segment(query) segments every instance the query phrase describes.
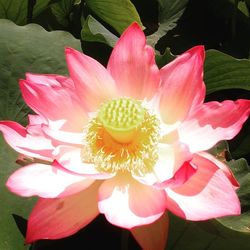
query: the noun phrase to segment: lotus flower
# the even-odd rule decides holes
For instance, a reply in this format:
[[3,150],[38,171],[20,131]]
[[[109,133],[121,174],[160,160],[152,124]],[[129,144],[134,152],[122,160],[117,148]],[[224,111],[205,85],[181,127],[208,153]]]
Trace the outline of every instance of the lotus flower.
[[103,214],[110,223],[130,230],[143,249],[163,249],[166,241],[168,227],[167,210],[187,220],[195,221],[230,215],[240,215],[240,204],[235,191],[239,185],[225,164],[206,152],[219,141],[233,138],[240,130],[250,111],[250,101],[242,100],[204,103],[205,91],[203,76],[204,47],[197,46],[189,50],[159,70],[155,63],[154,50],[147,45],[144,33],[135,22],[124,32],[114,48],[106,68],[95,60],[71,48],[66,48],[66,57],[70,77],[55,75],[42,75],[27,73],[25,80],[20,80],[20,87],[25,102],[37,114],[29,115],[29,123],[26,128],[13,121],[0,121],[0,128],[7,143],[19,153],[35,159],[31,164],[20,168],[8,178],[7,187],[13,192],[23,197],[36,196],[40,197],[29,218],[26,240],[29,244],[39,239],[56,239],[72,235],[92,221],[99,213]]

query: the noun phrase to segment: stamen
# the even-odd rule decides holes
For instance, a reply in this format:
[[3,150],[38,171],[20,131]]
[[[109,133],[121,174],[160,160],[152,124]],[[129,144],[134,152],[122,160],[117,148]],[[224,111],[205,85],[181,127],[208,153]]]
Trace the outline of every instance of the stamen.
[[89,124],[86,138],[87,144],[82,151],[82,160],[94,163],[96,167],[99,171],[112,173],[118,171],[128,171],[134,174],[141,176],[153,170],[154,165],[158,159],[157,147],[159,139],[159,121],[154,114],[152,115],[137,101],[130,99],[121,98],[104,104],[101,108],[96,118],[93,119]]
[[112,138],[121,143],[128,143],[132,140],[136,133],[138,128],[142,123],[144,118],[145,110],[141,105],[139,101],[127,98],[121,98],[119,99],[115,99],[108,102],[104,104],[99,111],[98,116],[100,121],[107,131],[112,137]]

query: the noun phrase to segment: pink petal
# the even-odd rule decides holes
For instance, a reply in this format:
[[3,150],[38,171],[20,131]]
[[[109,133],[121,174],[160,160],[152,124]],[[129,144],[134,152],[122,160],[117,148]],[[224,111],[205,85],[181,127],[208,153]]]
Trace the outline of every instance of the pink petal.
[[54,86],[63,87],[67,88],[74,89],[74,82],[69,78],[64,76],[52,74],[38,74],[26,73],[26,80],[29,81],[37,83],[35,84],[40,84],[50,86]]
[[159,144],[159,146],[161,145],[165,145],[160,148],[159,149],[159,159],[154,168],[154,171],[159,181],[157,182],[162,182],[171,178],[172,178],[182,165],[184,162],[189,160],[193,157],[192,156],[189,152],[187,147],[183,144],[175,143],[177,144],[169,145]]
[[149,186],[141,184],[133,179],[129,174],[125,173],[121,173],[114,178],[104,181],[99,190],[99,200],[98,205],[100,213],[104,213],[107,220],[111,223],[117,226],[125,228],[130,229],[134,227],[152,223],[156,220],[162,215],[165,210],[165,206],[166,199],[164,191],[155,189]]
[[45,198],[49,198],[62,197],[66,196],[71,195],[85,189],[94,182],[94,180],[86,178],[80,175],[74,174],[64,169],[58,164],[54,166],[34,163],[25,167],[20,168],[10,176],[6,184],[9,189],[13,192],[21,196],[28,197],[37,195],[37,196]]
[[97,206],[97,191],[100,183],[97,183],[92,185],[87,189],[74,195],[63,198],[47,199],[39,199],[30,216],[28,222],[28,226],[26,238],[26,243],[30,243],[40,239],[58,239],[66,237],[72,235],[91,222],[99,213]]
[[20,82],[20,86],[25,102],[37,113],[41,115],[46,118],[50,122],[61,120],[61,128],[67,131],[77,132],[81,132],[86,124],[88,118],[85,110],[82,105],[77,98],[76,94],[69,89],[65,88],[55,85],[49,85],[48,83],[42,84],[38,84],[30,81],[22,80]]
[[159,86],[160,82],[159,70],[155,63],[154,55],[154,51],[151,47],[146,45],[146,39],[144,34],[141,29],[137,23],[133,23],[122,35],[116,44],[114,49],[109,60],[107,68],[116,82],[120,93],[124,96],[142,99],[146,98],[151,99],[156,92]]
[[197,170],[195,166],[191,165],[193,164],[189,162],[185,162],[178,170],[172,178],[167,180],[166,181],[154,184],[155,187],[160,188],[167,188],[165,187],[172,188],[177,187],[184,184],[187,181],[195,174]]
[[168,236],[169,221],[167,213],[164,213],[161,218],[157,220],[151,224],[146,225],[133,228],[130,230],[136,240],[144,250],[164,250],[165,248]]
[[[26,129],[18,123],[10,121],[0,121],[0,130],[3,134],[6,141],[13,149],[22,154],[44,160],[50,161],[52,158],[52,153],[55,147],[51,144],[51,140],[47,138],[43,135],[42,131],[36,127],[34,134],[28,133]],[[31,129],[28,131],[31,132]]]
[[[59,144],[61,144],[61,142],[68,143],[66,144],[82,145],[83,143],[83,139],[85,135],[85,133],[83,132],[79,133],[69,132],[61,130],[60,131],[60,127],[55,123],[53,122],[50,122],[50,126],[43,125],[42,128],[43,132],[54,140],[59,141]],[[54,143],[56,143],[55,141]]]
[[250,110],[250,100],[238,100],[236,101],[223,101],[222,103],[216,102],[209,102],[204,104],[198,109],[183,123],[179,129],[179,135],[180,139],[183,143],[187,144],[191,152],[197,152],[207,150],[214,146],[218,142],[222,140],[228,140],[234,138],[240,130],[243,124],[249,116]]
[[170,145],[169,145],[161,143],[158,146],[158,160],[155,165],[152,172],[148,173],[143,176],[137,176],[133,175],[133,177],[143,184],[150,185],[162,186],[166,182],[167,184],[170,180],[172,182],[175,174],[182,166],[185,161],[189,161],[192,157],[192,156],[189,152],[187,147],[185,145],[177,143]]
[[214,163],[219,168],[220,168],[231,182],[235,189],[239,188],[239,184],[237,180],[235,178],[229,167],[224,163],[216,158],[212,155],[208,153],[204,152],[201,152],[197,154],[204,158],[208,159],[209,161]]
[[117,96],[115,82],[107,71],[100,63],[93,59],[71,48],[66,48],[66,58],[69,70],[70,75],[75,85],[76,90],[81,99],[90,111],[95,111],[99,107],[101,103],[107,100],[112,99]]
[[28,114],[28,117],[29,125],[38,125],[47,124],[47,120],[43,118],[44,117],[38,115],[34,115]]
[[45,124],[47,124],[47,120],[38,115],[28,115],[29,123],[26,128],[27,133],[33,135],[42,136],[46,137],[47,136],[43,133],[42,126]]
[[162,90],[162,94],[160,102],[160,109],[162,118],[165,123],[172,124],[178,121],[184,120],[187,115],[197,106],[203,103],[205,95],[205,86],[203,82],[203,70],[204,54],[204,50],[203,46],[196,46],[179,56],[172,62],[163,67],[160,71],[163,86]]
[[230,181],[221,169],[211,161],[196,154],[194,158],[191,162],[197,166],[197,171],[189,180],[179,187],[171,189],[170,188],[166,189],[167,197],[167,208],[175,214],[183,218],[196,221],[201,220],[205,220],[218,217],[232,215],[240,215],[240,203],[233,186]]
[[91,163],[85,162],[82,156],[82,152],[84,149],[83,147],[63,146],[58,146],[55,151],[54,156],[55,154],[55,159],[66,169],[74,173],[76,173],[89,177],[97,179],[106,179],[110,178],[114,176],[114,174],[102,173],[97,170],[96,171],[95,165]]

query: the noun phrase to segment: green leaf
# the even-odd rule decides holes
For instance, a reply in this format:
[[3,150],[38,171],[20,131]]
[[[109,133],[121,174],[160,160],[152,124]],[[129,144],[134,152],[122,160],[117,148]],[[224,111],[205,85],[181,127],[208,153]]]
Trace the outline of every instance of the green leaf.
[[217,158],[222,161],[230,160],[231,159],[231,155],[229,150],[229,146],[227,141],[223,140],[223,141],[218,142],[215,146],[208,150],[209,153],[213,155]]
[[240,141],[240,142],[235,149],[235,150],[232,151],[233,158],[237,158],[236,159],[244,156],[248,154],[250,154],[250,149],[249,145],[250,139],[250,128],[248,128],[248,130],[244,133],[244,137],[242,134],[241,138],[242,137]]
[[69,33],[61,31],[48,32],[38,25],[34,24],[30,24],[26,26],[18,26],[7,20],[0,20],[0,53],[1,57],[0,64],[0,119],[4,119],[15,120],[24,123],[24,118],[26,117],[28,110],[22,100],[20,91],[18,87],[18,79],[24,78],[25,72],[42,73],[67,74],[67,70],[64,53],[64,49],[66,46],[73,47],[80,50],[80,41],[76,39]]
[[238,8],[245,16],[249,17],[249,10],[248,10],[246,2],[242,2],[244,1],[238,3]]
[[32,18],[35,18],[36,17],[47,8],[48,8],[48,7],[51,2],[51,0],[36,0],[36,3],[35,3],[32,15]]
[[250,234],[250,211],[246,211],[248,212],[243,213],[239,216],[230,216],[226,218],[217,219],[220,223],[226,227],[231,229],[237,231],[244,233]]
[[155,59],[156,59],[156,63],[158,66],[160,68],[171,62],[174,58],[175,60],[175,56],[171,53],[170,48],[166,48],[163,54],[161,54],[157,53],[158,51],[156,50],[156,54]]
[[36,199],[29,198],[25,198],[19,197],[9,192],[5,186],[7,179],[18,167],[15,163],[17,153],[12,150],[4,141],[1,135],[0,136],[0,191],[0,204],[1,202],[0,211],[0,249],[4,249],[8,250],[17,249],[19,250],[24,249],[28,249],[24,244],[24,239],[16,225],[16,224],[12,215],[17,214],[20,216],[27,218]]
[[[0,0],[0,18],[3,18],[11,20],[17,24],[19,25],[23,25],[27,23],[28,0]],[[34,5],[33,12],[33,17],[35,17],[48,7],[50,0],[36,0],[35,7]]]
[[247,162],[244,158],[241,159],[228,161],[228,165],[239,182],[241,182],[241,179],[249,173],[250,169]]
[[114,47],[114,46],[118,39],[118,37],[116,36],[107,29],[99,22],[94,18],[92,16],[88,16],[85,22],[84,23],[81,33],[81,37],[83,41],[98,42],[104,43],[110,46],[110,47]]
[[152,45],[153,46],[155,46],[159,39],[165,35],[166,35],[168,31],[172,30],[177,24],[177,22],[182,15],[185,9],[188,2],[188,0],[158,0],[159,6],[159,15],[158,19],[159,23],[159,26],[157,31],[151,35],[147,37],[148,43]]
[[232,89],[239,89],[250,90],[250,60],[244,59],[239,60],[232,57],[221,52],[214,50],[206,50],[205,71],[205,81],[207,89],[207,94],[215,92],[219,90]]
[[16,23],[17,24],[21,25],[26,24],[27,20],[27,15],[28,1],[12,0],[0,0],[0,18],[4,18],[9,19]]
[[[72,31],[79,26],[81,25],[80,20],[80,18],[83,18],[82,11],[82,7],[81,9],[80,3],[75,0],[61,0],[49,5],[52,15],[55,19],[57,23],[61,25],[63,28],[67,28],[68,29],[73,33]],[[53,25],[50,20],[48,20],[49,26]],[[74,17],[75,19],[77,15],[77,23],[75,23]],[[49,13],[45,13],[46,16],[49,16]],[[74,25],[77,26],[77,27],[74,27]],[[57,29],[56,27],[55,30]]]
[[[241,158],[241,159],[229,162],[229,165],[234,172],[235,175],[240,185],[240,187],[237,191],[237,193],[241,202],[241,206],[243,210],[243,211],[250,210],[250,168],[247,162],[244,158]],[[250,224],[250,219],[249,221],[249,226]]]
[[64,27],[68,27],[69,23],[69,16],[71,11],[72,11],[74,3],[74,0],[62,0],[62,1],[55,3],[50,6],[52,14],[54,15],[58,23],[62,25]]
[[112,26],[117,32],[121,34],[132,22],[136,22],[142,27],[143,27],[138,13],[135,7],[131,2],[130,0],[105,0],[107,1],[99,0],[85,0],[86,3],[89,8],[98,16],[108,24]]
[[33,22],[38,24],[45,28],[47,31],[62,30],[69,31],[72,35],[79,39],[82,26],[81,19],[84,19],[83,12],[83,8],[82,4],[80,4],[76,3],[76,0],[61,0],[59,1],[54,1],[50,2],[48,8],[35,18],[33,18]]
[[250,120],[247,120],[237,137],[230,141],[230,148],[232,156],[232,158],[236,159],[241,158],[245,158],[250,159],[250,149],[249,145],[250,139]]
[[218,225],[215,230],[209,230],[205,229],[207,223],[211,223],[211,227],[215,223],[212,221],[200,222],[196,222],[186,221],[179,218],[175,216],[170,214],[170,221],[168,241],[166,250],[222,250],[220,249],[234,250],[238,249],[243,250],[248,250],[250,242],[250,237],[238,232],[229,229],[217,223]]

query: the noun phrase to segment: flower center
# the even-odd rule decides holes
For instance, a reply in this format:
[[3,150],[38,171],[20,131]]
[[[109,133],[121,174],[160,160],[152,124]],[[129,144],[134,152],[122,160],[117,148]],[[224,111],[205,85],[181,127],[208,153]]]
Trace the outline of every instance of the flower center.
[[124,98],[112,100],[103,105],[98,113],[98,117],[103,125],[107,131],[117,142],[124,143],[130,143],[133,138],[138,128],[142,123],[144,119],[145,111],[139,102],[132,99]]
[[140,101],[127,98],[121,98],[109,101],[103,104],[99,110],[98,115],[90,121],[87,132],[86,139],[86,144],[82,150],[82,161],[94,163],[97,169],[102,172],[107,172],[111,173],[119,171],[127,171],[140,176],[151,171],[158,159],[157,147],[159,139],[159,121],[155,115],[150,114],[148,110],[142,106]]

